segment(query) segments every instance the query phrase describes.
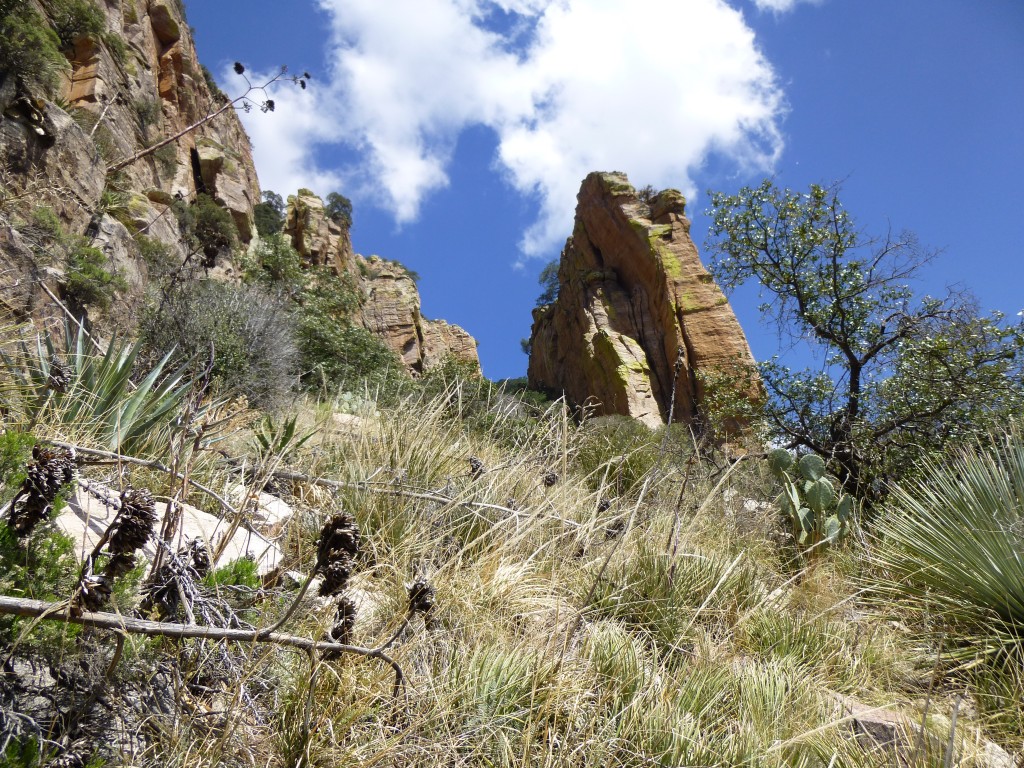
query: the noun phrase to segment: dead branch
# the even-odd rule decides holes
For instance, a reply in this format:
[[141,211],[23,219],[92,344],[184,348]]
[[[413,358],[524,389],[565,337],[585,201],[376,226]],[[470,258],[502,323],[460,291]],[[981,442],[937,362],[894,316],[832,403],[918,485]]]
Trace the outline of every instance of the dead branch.
[[242,643],[266,643],[299,649],[308,653],[321,652],[342,652],[379,660],[389,665],[395,673],[394,696],[398,696],[404,685],[405,676],[401,667],[386,651],[395,639],[391,638],[380,646],[372,648],[315,640],[295,635],[257,630],[230,629],[209,626],[166,623],[134,618],[120,614],[86,611],[74,616],[67,603],[57,603],[0,595],[0,614],[34,618],[38,620],[61,621],[116,632],[156,637],[186,638],[220,640]]

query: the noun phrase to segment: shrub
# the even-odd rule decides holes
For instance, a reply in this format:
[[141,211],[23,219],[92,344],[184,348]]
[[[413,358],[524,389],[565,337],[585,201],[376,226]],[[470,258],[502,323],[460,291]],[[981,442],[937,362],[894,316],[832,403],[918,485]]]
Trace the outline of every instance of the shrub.
[[105,32],[101,34],[101,38],[111,55],[120,67],[128,67],[128,49],[124,41],[118,34],[110,32]]
[[133,106],[141,126],[144,130],[150,126],[158,123],[162,115],[162,111],[160,103],[158,100],[141,97],[133,100]]
[[170,273],[176,265],[170,247],[158,239],[139,234],[134,237],[141,256],[147,267],[148,274],[151,278],[164,276]]
[[72,304],[79,306],[92,305],[108,310],[117,291],[126,290],[127,284],[120,275],[108,268],[109,262],[106,256],[98,249],[84,245],[84,240],[74,246],[69,255],[65,290]]
[[328,382],[333,388],[349,384],[367,382],[374,385],[386,384],[390,380],[407,377],[397,357],[381,340],[366,329],[349,321],[340,321],[317,310],[302,309],[299,318],[299,341],[302,354],[303,379],[309,387]]
[[245,395],[257,407],[272,408],[278,405],[292,387],[298,355],[293,337],[293,324],[282,305],[255,286],[242,287],[204,280],[177,285],[158,307],[149,312],[142,322],[140,330],[151,358],[171,354],[173,360],[188,365],[195,373],[205,368],[213,350],[212,377],[223,391]]
[[[66,266],[65,293],[68,299],[79,310],[89,304],[105,310],[109,307],[117,292],[127,289],[127,283],[114,269],[103,252],[88,245],[86,238],[67,234],[55,213],[49,207],[39,206],[33,210],[29,227],[36,242],[36,254],[48,259],[57,256],[62,266]],[[100,201],[109,208],[113,205],[114,190],[108,187]]]
[[590,485],[596,488],[606,483],[614,487],[618,493],[628,493],[637,489],[658,461],[658,443],[653,431],[637,420],[624,416],[613,415],[593,418],[584,423],[576,463],[577,468],[587,477]]
[[307,272],[309,279],[298,309],[298,340],[302,355],[303,378],[307,385],[315,386],[327,383],[333,387],[369,379],[379,384],[396,375],[405,377],[404,370],[396,355],[378,338],[361,326],[354,323],[352,319],[360,304],[360,294],[351,277],[334,275],[328,268],[313,268]]
[[235,225],[229,213],[207,194],[200,193],[191,207],[194,220],[193,234],[197,244],[203,251],[210,264],[222,250],[233,248],[237,242]]
[[226,94],[221,90],[214,77],[207,67],[201,64],[200,66],[202,75],[211,95],[215,102],[225,103],[229,100]]
[[60,70],[66,61],[59,51],[60,40],[40,14],[22,0],[0,0],[0,72],[11,73],[31,88],[38,87],[47,95],[52,95],[58,87]]
[[204,577],[203,582],[205,586],[212,587],[222,586],[227,587],[243,587],[251,589],[258,589],[261,585],[257,562],[253,558],[242,557],[212,571]]
[[63,47],[67,48],[71,46],[76,38],[85,36],[98,37],[104,32],[104,18],[102,12],[87,0],[45,0],[45,6],[53,27]]
[[306,280],[301,257],[288,240],[279,232],[264,237],[250,253],[243,257],[243,273],[246,280],[264,285],[274,291],[279,291],[295,298],[305,286]]
[[177,167],[177,150],[175,144],[167,144],[154,152],[153,155],[160,173],[166,177],[172,177]]

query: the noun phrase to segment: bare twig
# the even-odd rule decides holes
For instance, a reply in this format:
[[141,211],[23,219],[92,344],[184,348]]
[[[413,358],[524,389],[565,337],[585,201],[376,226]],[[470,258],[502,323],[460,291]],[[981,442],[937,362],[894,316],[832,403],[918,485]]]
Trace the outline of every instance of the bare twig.
[[30,617],[39,620],[59,621],[123,633],[157,637],[187,638],[217,640],[242,643],[265,643],[294,648],[307,652],[342,652],[377,659],[389,665],[395,673],[395,695],[399,693],[404,685],[405,676],[400,666],[386,651],[394,641],[391,637],[383,645],[372,648],[315,640],[285,633],[223,628],[208,626],[158,622],[128,617],[120,614],[101,612],[83,612],[79,615],[73,615],[67,603],[57,603],[0,595],[0,614]]

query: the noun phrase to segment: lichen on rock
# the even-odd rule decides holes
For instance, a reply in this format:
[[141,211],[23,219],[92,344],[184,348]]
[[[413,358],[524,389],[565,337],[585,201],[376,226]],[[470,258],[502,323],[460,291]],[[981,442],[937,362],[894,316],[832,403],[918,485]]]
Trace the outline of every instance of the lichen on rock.
[[[675,422],[692,423],[700,419],[704,392],[698,372],[754,365],[747,341],[726,298],[704,268],[689,233],[684,197],[676,190],[666,190],[644,203],[622,173],[592,173],[584,180],[579,194],[575,226],[560,259],[558,300],[551,306],[535,309],[528,377],[532,387],[566,394],[570,401],[593,408],[596,414],[621,414],[634,417],[653,427],[665,423],[671,410]],[[739,395],[756,399],[759,391],[755,382]]]

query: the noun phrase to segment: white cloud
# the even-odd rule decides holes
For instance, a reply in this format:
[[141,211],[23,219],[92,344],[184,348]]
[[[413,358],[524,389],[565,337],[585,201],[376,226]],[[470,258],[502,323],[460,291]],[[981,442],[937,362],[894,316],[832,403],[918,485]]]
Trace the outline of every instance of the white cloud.
[[777,14],[791,11],[794,7],[800,3],[820,4],[821,0],[751,0],[760,11],[771,11]]
[[674,186],[693,194],[692,174],[712,151],[723,153],[742,166],[768,170],[782,147],[777,122],[784,108],[782,94],[741,13],[720,0],[539,0],[338,0],[318,0],[332,21],[334,82],[280,99],[276,117],[289,116],[265,128],[246,122],[257,148],[261,177],[267,175],[259,144],[274,145],[274,188],[289,189],[276,178],[331,172],[317,171],[312,156],[316,143],[336,141],[358,151],[363,161],[345,170],[347,181],[378,190],[378,199],[402,222],[414,220],[425,197],[448,183],[447,168],[460,131],[471,125],[489,125],[499,138],[496,167],[516,190],[540,200],[540,218],[522,238],[526,255],[545,253],[558,246],[570,231],[576,192],[583,177],[592,170],[623,170],[639,185]]

